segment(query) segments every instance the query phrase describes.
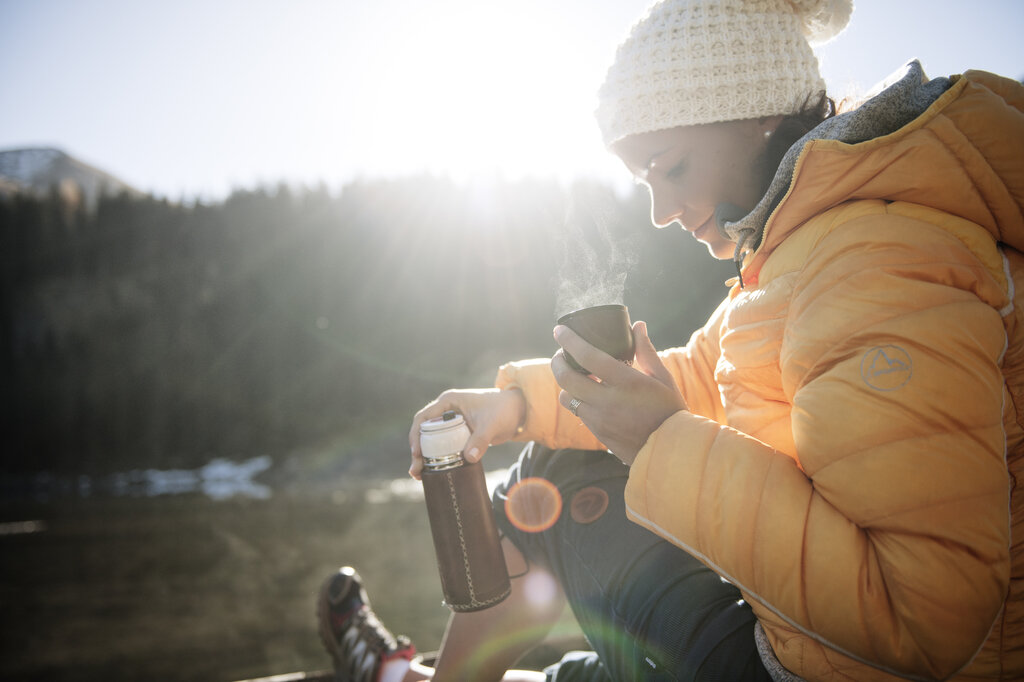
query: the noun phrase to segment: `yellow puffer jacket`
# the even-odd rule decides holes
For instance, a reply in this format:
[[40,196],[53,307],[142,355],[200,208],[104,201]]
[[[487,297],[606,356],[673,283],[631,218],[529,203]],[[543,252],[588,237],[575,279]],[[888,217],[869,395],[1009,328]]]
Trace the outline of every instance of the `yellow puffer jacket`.
[[[819,139],[804,146],[785,197],[769,218],[760,246],[744,263],[745,289],[737,288],[685,348],[662,352],[692,411],[676,413],[654,432],[631,468],[626,497],[630,518],[690,552],[741,589],[754,610],[777,658],[788,670],[808,680],[889,680],[893,679],[1024,680],[1024,496],[1015,483],[1024,479],[1024,292],[1024,211],[1024,86],[989,74],[968,71],[915,120],[893,133],[855,145]],[[496,385],[523,389],[529,413],[522,437],[557,447],[598,447],[596,439],[556,402],[558,392],[545,359],[505,365]]]

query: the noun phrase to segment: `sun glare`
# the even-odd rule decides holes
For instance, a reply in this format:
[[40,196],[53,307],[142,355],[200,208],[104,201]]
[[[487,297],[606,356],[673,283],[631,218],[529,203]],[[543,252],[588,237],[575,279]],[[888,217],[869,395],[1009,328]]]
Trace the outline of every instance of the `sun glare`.
[[429,12],[402,22],[404,28],[389,36],[377,61],[367,65],[375,82],[373,127],[377,138],[388,142],[384,147],[428,169],[466,178],[483,172],[508,176],[539,175],[570,175],[585,164],[583,158],[603,154],[591,114],[593,79],[580,78],[579,66],[564,52],[570,43],[545,28],[540,6],[530,12],[531,3],[514,4],[453,1],[431,5]]

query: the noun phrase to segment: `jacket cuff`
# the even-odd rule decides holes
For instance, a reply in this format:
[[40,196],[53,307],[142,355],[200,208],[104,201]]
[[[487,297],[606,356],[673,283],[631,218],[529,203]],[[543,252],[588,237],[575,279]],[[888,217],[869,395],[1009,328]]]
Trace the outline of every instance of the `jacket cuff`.
[[550,359],[544,358],[508,363],[499,369],[494,385],[501,390],[516,388],[522,391],[526,404],[526,415],[522,427],[513,440],[520,441],[534,441],[551,448],[606,449],[603,445],[578,418],[562,407],[558,400],[560,389],[550,368]]
[[[554,383],[549,366],[550,361],[547,357],[506,363],[499,368],[494,384],[500,390],[518,389],[522,392],[525,402],[525,415],[513,440],[518,441],[544,440],[543,426],[546,420],[542,418],[544,409],[551,409],[550,400],[545,400],[543,396],[546,380],[545,373],[550,379],[550,383]],[[557,390],[554,400],[557,404]]]

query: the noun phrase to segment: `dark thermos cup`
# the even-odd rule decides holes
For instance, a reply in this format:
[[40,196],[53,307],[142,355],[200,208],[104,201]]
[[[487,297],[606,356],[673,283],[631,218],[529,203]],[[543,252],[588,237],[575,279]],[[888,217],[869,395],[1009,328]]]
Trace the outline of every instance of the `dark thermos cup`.
[[[558,318],[557,323],[566,325],[595,347],[628,364],[633,365],[635,353],[635,343],[628,308],[621,304],[605,304],[579,309],[565,314]],[[583,373],[589,373],[568,352],[564,351],[565,358],[571,367]]]
[[445,603],[452,611],[461,612],[482,610],[503,601],[510,593],[510,583],[488,493],[481,462],[469,463],[463,457],[462,451],[470,435],[462,415],[447,411],[442,418],[425,421],[420,428],[420,440],[424,463],[421,477]]

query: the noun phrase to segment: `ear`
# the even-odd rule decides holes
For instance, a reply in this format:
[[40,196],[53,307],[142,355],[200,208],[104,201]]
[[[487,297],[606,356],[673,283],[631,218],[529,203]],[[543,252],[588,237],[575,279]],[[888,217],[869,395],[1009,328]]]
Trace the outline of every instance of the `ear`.
[[767,138],[771,136],[779,126],[785,117],[781,115],[775,115],[777,116],[763,117],[757,120],[758,131],[760,135]]

